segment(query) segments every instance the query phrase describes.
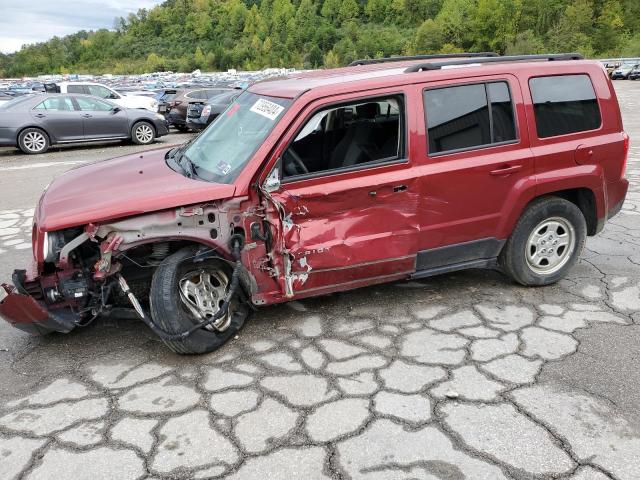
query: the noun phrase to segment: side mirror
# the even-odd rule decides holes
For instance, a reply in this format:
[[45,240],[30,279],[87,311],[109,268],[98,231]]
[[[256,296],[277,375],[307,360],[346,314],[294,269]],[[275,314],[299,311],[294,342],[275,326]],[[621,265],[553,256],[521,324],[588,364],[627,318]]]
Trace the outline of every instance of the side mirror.
[[114,114],[116,114],[121,111],[121,108],[117,106],[115,106],[111,109],[111,113]]
[[263,187],[265,191],[270,193],[279,190],[281,185],[280,176],[280,161],[279,159],[271,172],[265,180]]
[[118,94],[114,92],[115,93],[111,93],[108,98],[113,99],[118,99],[122,98]]

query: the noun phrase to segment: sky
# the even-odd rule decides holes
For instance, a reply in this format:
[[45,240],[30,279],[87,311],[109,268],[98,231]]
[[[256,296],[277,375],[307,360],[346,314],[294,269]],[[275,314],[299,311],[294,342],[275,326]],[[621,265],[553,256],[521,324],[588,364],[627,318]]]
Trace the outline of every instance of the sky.
[[64,36],[83,29],[88,30],[102,28],[113,28],[115,17],[124,16],[141,8],[149,8],[162,2],[160,0],[0,0],[0,52],[9,53],[19,50],[23,44],[27,44],[45,41],[55,36]]

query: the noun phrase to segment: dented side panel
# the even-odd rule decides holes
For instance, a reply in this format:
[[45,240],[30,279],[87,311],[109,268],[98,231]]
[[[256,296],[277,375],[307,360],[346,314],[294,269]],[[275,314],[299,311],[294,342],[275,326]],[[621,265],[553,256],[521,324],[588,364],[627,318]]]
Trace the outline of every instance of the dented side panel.
[[408,275],[414,271],[419,229],[417,214],[419,199],[417,181],[407,163],[361,171],[358,178],[339,179],[340,174],[317,179],[284,184],[278,192],[271,194],[271,198],[280,208],[280,251],[275,252],[275,262],[281,264],[284,294],[289,298],[305,291],[391,275]]

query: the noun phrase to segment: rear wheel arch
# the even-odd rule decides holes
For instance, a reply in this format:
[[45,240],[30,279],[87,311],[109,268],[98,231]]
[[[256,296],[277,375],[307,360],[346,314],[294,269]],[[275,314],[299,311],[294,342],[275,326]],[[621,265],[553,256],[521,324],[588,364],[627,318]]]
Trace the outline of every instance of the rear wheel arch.
[[[17,147],[25,154],[41,154],[48,151],[52,144],[52,140],[50,134],[45,129],[38,126],[28,126],[23,128],[18,132],[16,142]],[[33,149],[29,146],[33,142],[32,147],[36,147],[36,143],[42,146],[41,148]]]
[[598,223],[596,197],[594,192],[589,188],[581,187],[544,193],[534,198],[527,203],[520,213],[520,217],[532,203],[546,197],[555,197],[564,199],[572,203],[578,207],[584,216],[587,226],[587,234],[590,236],[596,235]]
[[21,128],[20,129],[16,134],[16,144],[21,134],[21,133],[28,129],[37,129],[42,131],[47,137],[50,145],[54,145],[56,143],[56,139],[44,128],[40,125],[28,125]]

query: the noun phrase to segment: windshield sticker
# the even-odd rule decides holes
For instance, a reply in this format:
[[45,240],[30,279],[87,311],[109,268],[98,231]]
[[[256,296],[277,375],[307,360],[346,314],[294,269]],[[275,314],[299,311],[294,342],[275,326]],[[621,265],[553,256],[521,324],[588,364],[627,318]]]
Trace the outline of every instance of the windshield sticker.
[[285,108],[277,104],[264,99],[259,99],[250,109],[250,111],[258,114],[270,119],[271,120],[275,120],[278,116]]
[[220,161],[216,166],[216,167],[223,175],[227,175],[231,170],[232,166],[226,162],[222,161]]

